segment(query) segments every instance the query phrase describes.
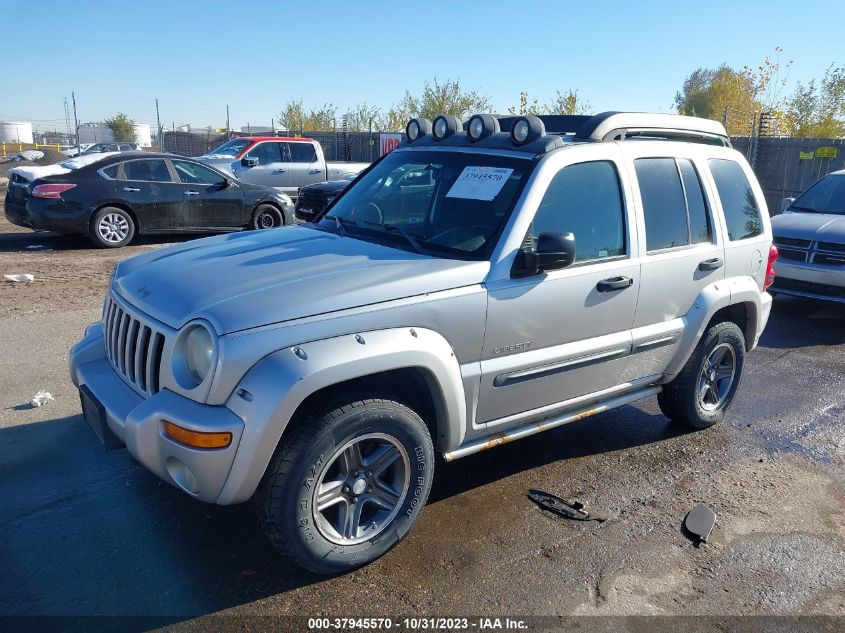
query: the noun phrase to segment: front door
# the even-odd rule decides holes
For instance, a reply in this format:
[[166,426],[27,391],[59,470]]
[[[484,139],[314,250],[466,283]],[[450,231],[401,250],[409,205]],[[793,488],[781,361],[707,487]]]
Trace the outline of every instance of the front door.
[[641,255],[642,268],[640,296],[633,329],[633,352],[625,372],[626,379],[634,379],[661,373],[675,354],[686,324],[685,316],[694,310],[698,297],[707,286],[717,283],[725,277],[724,246],[713,223],[712,202],[700,177],[706,167],[692,158],[650,156],[647,148],[630,144],[625,150],[631,160],[629,164],[638,184],[640,212]]
[[521,424],[525,412],[534,412],[532,417],[542,417],[544,408],[553,409],[557,403],[617,385],[631,349],[631,331],[639,288],[639,263],[632,254],[632,234],[616,150],[607,148],[604,159],[567,165],[554,174],[538,207],[523,244],[535,247],[538,235],[545,232],[571,232],[575,235],[576,261],[567,268],[526,277],[491,280],[488,284],[489,304],[481,367],[481,381],[476,423],[503,429]]
[[185,206],[181,221],[181,228],[190,229],[234,228],[244,226],[249,218],[245,217],[241,189],[235,184],[227,186],[221,175],[193,161],[172,159],[172,164],[175,172],[182,185]]
[[252,167],[246,167],[239,161],[235,162],[232,167],[235,178],[249,183],[273,187],[284,191],[289,188],[290,175],[286,144],[274,141],[265,141],[254,145],[243,158],[253,158],[258,160],[258,164]]

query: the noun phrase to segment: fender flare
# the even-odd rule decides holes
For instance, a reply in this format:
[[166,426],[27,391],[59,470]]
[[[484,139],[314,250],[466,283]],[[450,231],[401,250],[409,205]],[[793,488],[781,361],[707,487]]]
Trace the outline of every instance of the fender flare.
[[437,332],[423,328],[404,327],[345,335],[284,348],[265,357],[250,369],[229,398],[226,406],[244,421],[244,429],[230,474],[216,503],[223,505],[244,502],[252,496],[264,474],[287,425],[306,398],[321,389],[350,380],[386,371],[407,368],[419,369],[424,372],[438,412],[438,422],[436,444],[446,451],[460,444],[466,432],[466,405],[459,363],[449,342]]
[[747,311],[747,323],[745,329],[746,349],[750,351],[754,346],[762,329],[760,322],[762,295],[755,279],[751,277],[741,277],[728,280],[720,280],[705,287],[696,298],[690,311],[684,316],[685,326],[674,357],[664,371],[665,378],[672,379],[680,372],[692,354],[698,342],[702,337],[709,322],[718,311],[731,305],[745,304]]

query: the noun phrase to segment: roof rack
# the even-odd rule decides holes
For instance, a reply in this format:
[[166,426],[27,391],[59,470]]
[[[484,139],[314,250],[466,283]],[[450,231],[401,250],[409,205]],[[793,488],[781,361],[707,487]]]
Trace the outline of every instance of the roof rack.
[[635,138],[673,140],[731,146],[727,132],[722,124],[712,120],[681,115],[611,111],[595,115],[582,124],[575,134],[575,140],[585,141],[602,142]]
[[[544,123],[545,129],[547,134],[574,134],[588,121],[592,118],[592,115],[539,115],[538,118]],[[499,122],[501,131],[509,133],[514,122],[522,116],[518,115],[510,115],[506,116],[494,115]]]

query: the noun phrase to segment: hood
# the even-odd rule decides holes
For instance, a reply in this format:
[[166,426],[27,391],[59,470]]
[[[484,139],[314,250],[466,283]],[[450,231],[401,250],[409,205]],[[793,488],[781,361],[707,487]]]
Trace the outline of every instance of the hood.
[[173,328],[179,328],[193,318],[205,318],[222,334],[289,320],[481,283],[489,270],[489,263],[433,258],[348,237],[304,227],[288,227],[267,231],[254,231],[206,238],[136,256],[119,263],[113,284],[117,292],[143,312]]
[[797,212],[778,215],[771,219],[773,235],[777,237],[790,237],[800,239],[845,243],[845,215]]
[[238,162],[238,159],[229,156],[215,155],[206,155],[195,158],[197,160],[212,166],[228,175],[233,175],[233,164]]
[[317,183],[305,186],[300,189],[300,194],[307,192],[307,193],[320,194],[324,195],[329,194],[336,194],[343,190],[351,184],[351,180],[332,180],[334,181],[329,181]]

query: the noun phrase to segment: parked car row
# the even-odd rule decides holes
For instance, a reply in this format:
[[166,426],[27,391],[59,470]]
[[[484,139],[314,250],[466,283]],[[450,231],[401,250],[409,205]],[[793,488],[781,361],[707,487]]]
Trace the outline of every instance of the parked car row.
[[287,195],[273,188],[241,182],[197,160],[169,154],[134,153],[113,153],[92,161],[83,156],[56,166],[57,173],[45,175],[43,170],[17,168],[12,170],[5,206],[5,217],[14,224],[34,229],[85,235],[97,246],[112,248],[127,245],[136,234],[205,232],[222,232],[246,229],[267,229],[294,223],[293,203]]

